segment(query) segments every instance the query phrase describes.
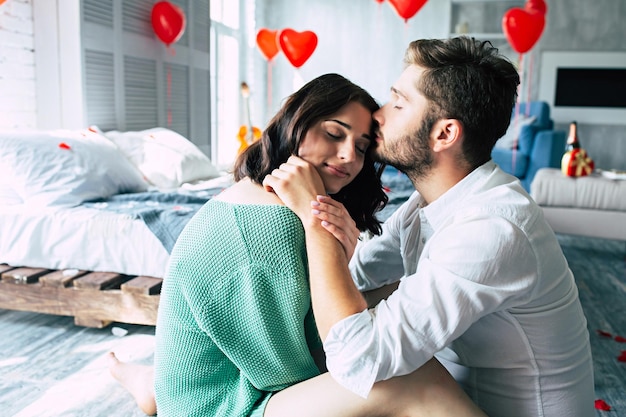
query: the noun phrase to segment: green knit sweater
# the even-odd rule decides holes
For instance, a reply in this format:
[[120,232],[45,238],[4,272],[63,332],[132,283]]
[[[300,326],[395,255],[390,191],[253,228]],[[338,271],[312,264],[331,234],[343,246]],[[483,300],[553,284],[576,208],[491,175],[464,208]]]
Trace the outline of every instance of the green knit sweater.
[[262,415],[267,401],[272,393],[319,374],[310,352],[321,345],[311,311],[304,232],[300,221],[290,209],[277,205],[238,205],[212,200],[205,204],[186,226],[173,249],[168,270],[162,288],[156,332],[155,371],[155,391],[159,417],[180,416],[223,416],[228,417]]

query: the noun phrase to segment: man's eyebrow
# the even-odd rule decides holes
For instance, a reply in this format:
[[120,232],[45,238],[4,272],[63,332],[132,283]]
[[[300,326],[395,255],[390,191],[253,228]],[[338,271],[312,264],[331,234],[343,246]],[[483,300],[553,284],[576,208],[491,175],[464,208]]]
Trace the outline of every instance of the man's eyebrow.
[[[326,121],[331,121],[339,124],[347,129],[352,130],[352,126],[350,125],[349,124],[337,119],[329,119]],[[372,139],[370,135],[366,133],[361,136],[369,140],[373,140]]]
[[396,88],[392,86],[390,89],[392,93],[398,95],[406,100],[408,100],[408,97],[403,93]]

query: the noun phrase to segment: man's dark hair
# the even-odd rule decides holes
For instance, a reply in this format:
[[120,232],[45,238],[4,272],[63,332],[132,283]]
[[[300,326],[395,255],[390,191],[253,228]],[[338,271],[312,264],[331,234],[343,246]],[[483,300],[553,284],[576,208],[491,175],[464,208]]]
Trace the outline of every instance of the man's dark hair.
[[444,118],[457,119],[463,124],[465,135],[463,145],[463,152],[466,162],[473,169],[488,161],[496,141],[503,136],[509,125],[520,79],[518,72],[512,63],[505,57],[488,41],[480,41],[467,37],[458,37],[445,40],[431,39],[412,41],[405,53],[404,62],[406,66],[417,65],[425,70],[416,89],[430,101],[428,113],[436,120]]

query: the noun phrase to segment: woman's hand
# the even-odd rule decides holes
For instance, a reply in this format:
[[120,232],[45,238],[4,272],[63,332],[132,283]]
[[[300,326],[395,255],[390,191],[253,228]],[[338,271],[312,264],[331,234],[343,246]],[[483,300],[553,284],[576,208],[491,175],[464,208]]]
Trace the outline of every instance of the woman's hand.
[[325,194],[325,188],[321,179],[315,167],[297,156],[291,156],[286,162],[282,164],[263,180],[263,185],[267,191],[273,191],[283,202],[288,207],[298,216],[305,225],[307,221],[315,220],[312,215],[310,202],[316,199],[316,195]]
[[326,195],[318,195],[316,201],[311,201],[312,214],[321,220],[322,226],[332,234],[341,244],[346,254],[347,259],[350,260],[360,237],[360,232],[355,223],[344,206],[339,202]]
[[354,252],[360,233],[355,223],[343,205],[325,194],[325,189],[317,170],[310,164],[297,156],[292,156],[263,180],[263,186],[269,191],[273,191],[283,202],[288,207],[299,217],[305,226],[314,222],[320,224],[336,238],[341,243],[348,261]]

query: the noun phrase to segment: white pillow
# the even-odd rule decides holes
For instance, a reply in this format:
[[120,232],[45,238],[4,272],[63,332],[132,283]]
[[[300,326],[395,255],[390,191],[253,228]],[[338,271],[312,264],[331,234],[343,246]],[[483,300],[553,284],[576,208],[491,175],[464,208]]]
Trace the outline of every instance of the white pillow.
[[516,143],[519,138],[519,135],[523,126],[531,124],[536,120],[536,116],[527,116],[522,114],[518,114],[516,119],[511,120],[510,124],[505,134],[501,138],[496,141],[495,147],[497,148],[512,149]]
[[10,185],[6,180],[7,180],[8,175],[2,175],[0,178],[0,206],[7,205],[12,205],[19,204],[23,203],[22,199]]
[[104,198],[120,193],[145,191],[149,185],[143,180],[141,174],[111,142],[99,134],[88,131],[62,131],[14,130],[0,132],[0,171],[4,177],[4,181],[25,204],[41,206],[75,206],[85,201],[100,198]]
[[142,173],[147,180],[158,188],[164,189],[180,187],[182,184],[198,180],[219,177],[219,172],[212,164],[208,157],[190,141],[176,132],[163,128],[155,128],[136,132],[131,131],[127,132],[111,131],[105,133],[105,136],[118,146],[126,156]]

